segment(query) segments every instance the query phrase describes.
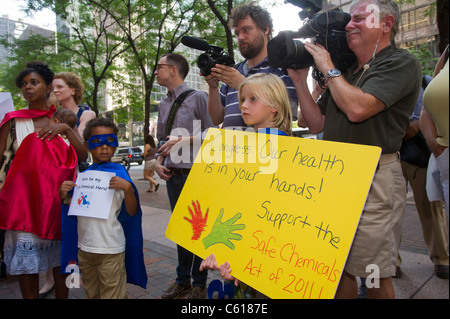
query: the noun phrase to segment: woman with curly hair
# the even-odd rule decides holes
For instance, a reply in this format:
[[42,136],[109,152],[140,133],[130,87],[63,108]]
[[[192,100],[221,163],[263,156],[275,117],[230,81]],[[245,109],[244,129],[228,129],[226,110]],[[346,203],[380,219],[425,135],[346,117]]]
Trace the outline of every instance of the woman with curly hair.
[[84,87],[80,77],[74,73],[70,72],[63,72],[55,74],[53,81],[53,92],[62,108],[68,109],[77,114],[79,120],[77,125],[80,135],[82,136],[85,125],[90,120],[96,117],[95,112],[89,109],[89,107],[80,105],[83,99]]

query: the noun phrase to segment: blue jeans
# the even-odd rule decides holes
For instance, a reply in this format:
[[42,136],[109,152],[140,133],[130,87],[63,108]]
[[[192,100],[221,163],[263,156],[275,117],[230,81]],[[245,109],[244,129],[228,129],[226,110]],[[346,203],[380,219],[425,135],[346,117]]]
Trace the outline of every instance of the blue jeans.
[[[177,245],[178,257],[177,275],[176,282],[181,286],[190,282],[191,272],[192,270],[193,287],[197,286],[203,288],[206,286],[207,276],[207,270],[199,271],[199,269],[202,259],[179,245]],[[170,204],[172,212],[180,195],[184,185],[187,179],[187,175],[173,175],[166,184]]]

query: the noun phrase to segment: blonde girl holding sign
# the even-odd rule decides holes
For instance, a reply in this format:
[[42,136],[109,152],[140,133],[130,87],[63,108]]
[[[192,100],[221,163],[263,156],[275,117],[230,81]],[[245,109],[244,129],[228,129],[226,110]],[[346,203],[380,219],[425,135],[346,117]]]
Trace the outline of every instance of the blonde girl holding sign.
[[[238,91],[239,106],[245,123],[254,128],[255,132],[288,136],[292,133],[292,114],[288,95],[286,87],[284,83],[279,77],[272,74],[259,73],[248,77],[241,84]],[[230,281],[234,281],[235,289],[235,298],[253,299],[268,298],[254,289],[240,282],[231,275],[231,265],[227,262],[220,266],[218,266],[215,255],[212,254],[204,260],[203,260],[200,267],[200,272],[205,269],[214,270],[218,270],[224,279]]]

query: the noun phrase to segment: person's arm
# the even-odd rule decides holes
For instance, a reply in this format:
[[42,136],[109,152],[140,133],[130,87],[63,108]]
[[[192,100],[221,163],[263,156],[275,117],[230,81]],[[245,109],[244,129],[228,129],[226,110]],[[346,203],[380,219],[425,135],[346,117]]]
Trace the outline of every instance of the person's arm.
[[429,112],[424,109],[422,109],[421,115],[419,121],[420,130],[425,138],[428,145],[435,157],[441,155],[445,148],[437,143],[436,139],[437,135],[436,127],[432,118]]
[[156,160],[155,169],[160,178],[166,181],[167,181],[170,179],[172,175],[169,169],[163,165],[165,157],[162,155],[158,155]]
[[443,53],[442,53],[440,58],[436,65],[435,70],[433,76],[433,78],[437,76],[440,72],[444,66],[446,61],[446,52],[449,48],[449,45],[447,45],[447,46]]
[[150,149],[151,148],[149,144],[145,144],[144,146],[144,150],[142,154],[141,152],[141,157],[145,158],[145,157],[148,153]]
[[65,134],[71,144],[74,148],[77,154],[78,160],[82,161],[86,161],[88,157],[88,153],[86,149],[83,144],[81,136],[79,134],[78,130],[74,130],[69,127]]
[[408,128],[404,137],[405,141],[406,140],[410,139],[418,134],[420,130],[419,125],[419,119],[414,120],[410,121],[410,124]]
[[302,115],[301,110],[302,109],[299,109],[297,115],[298,119],[297,122],[298,126],[302,128],[306,128],[308,127]]
[[205,79],[209,87],[208,110],[214,125],[218,125],[222,123],[225,115],[225,111],[224,107],[221,102],[220,94],[219,89],[219,81],[224,83],[231,88],[237,90],[239,86],[245,78],[236,68],[220,64],[216,64],[214,68],[211,68],[211,74],[205,77]]
[[113,189],[119,190],[123,190],[124,192],[124,199],[125,207],[127,212],[130,216],[134,216],[137,212],[138,208],[138,205],[136,197],[132,186],[131,183],[117,176],[115,176],[111,178],[109,187]]
[[90,110],[85,110],[82,114],[80,118],[78,129],[80,136],[84,130],[85,127],[87,122],[96,117],[96,113],[94,111]]
[[[317,81],[315,81],[315,85],[313,90],[311,93],[313,100],[317,102],[320,96],[320,95],[326,90],[322,88]],[[298,126],[302,128],[306,128],[308,127],[303,117],[301,110],[301,108],[299,108],[297,114],[297,118],[298,118],[297,122]]]
[[[386,107],[384,103],[371,94],[366,93],[359,88],[348,83],[341,75],[337,77],[333,77],[328,80],[327,84],[331,94],[338,107],[345,113],[350,121],[355,122],[362,122],[385,110]],[[318,69],[322,74],[326,75],[330,70],[335,68],[328,51],[322,46],[320,44],[314,45],[310,43],[305,43],[305,48],[313,57],[316,65]]]
[[300,70],[287,69],[288,73],[293,82],[296,89],[300,107],[302,117],[309,129],[312,134],[317,134],[322,132],[324,126],[325,116],[321,113],[320,109],[311,94],[309,88],[307,84],[308,69],[298,69]]
[[224,119],[225,111],[221,101],[218,80],[212,75],[204,77],[209,87],[208,107],[208,111],[214,125],[218,125],[222,123]]
[[316,80],[314,83],[314,87],[312,93],[311,91],[312,98],[315,100],[313,101],[318,101],[318,100],[321,95],[325,90],[325,89],[321,87],[321,84]]
[[65,203],[68,204],[70,204],[70,198],[69,193],[76,185],[73,181],[67,180],[69,181],[64,181],[59,190],[60,199]]
[[328,82],[328,86],[335,102],[338,106],[347,116],[350,121],[355,122],[362,122],[383,111],[387,108],[384,103],[371,94],[365,92],[349,83],[341,76],[339,77],[331,78]]
[[9,132],[11,123],[10,121],[6,123],[0,128],[0,169],[3,165],[4,159],[3,155],[6,149],[6,146]]

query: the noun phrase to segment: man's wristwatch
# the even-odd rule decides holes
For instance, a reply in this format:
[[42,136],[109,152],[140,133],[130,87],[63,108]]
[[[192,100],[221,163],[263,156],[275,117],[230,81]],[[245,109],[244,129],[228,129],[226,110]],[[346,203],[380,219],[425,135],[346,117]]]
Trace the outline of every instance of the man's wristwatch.
[[329,70],[326,76],[325,80],[327,81],[331,78],[341,76],[341,71],[338,69],[334,68],[334,69]]

